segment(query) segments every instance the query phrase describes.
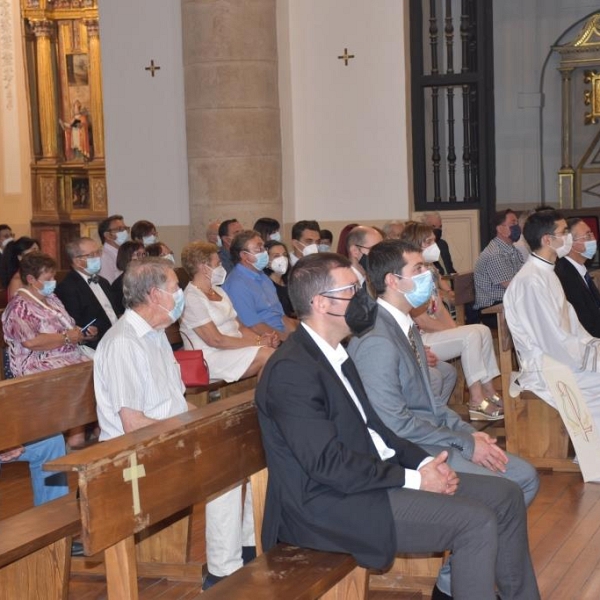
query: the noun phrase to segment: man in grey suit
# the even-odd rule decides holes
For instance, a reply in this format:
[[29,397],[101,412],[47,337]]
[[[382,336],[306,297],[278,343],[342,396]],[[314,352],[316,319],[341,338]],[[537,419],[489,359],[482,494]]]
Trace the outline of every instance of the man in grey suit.
[[[434,456],[444,449],[449,452],[449,464],[456,472],[503,476],[521,486],[527,506],[534,499],[539,486],[539,479],[534,468],[524,460],[504,452],[488,434],[477,431],[457,414],[436,398],[432,389],[427,367],[424,347],[419,333],[410,316],[410,311],[428,300],[432,290],[431,274],[424,265],[420,248],[399,240],[387,240],[371,248],[367,273],[378,296],[379,309],[375,325],[367,334],[351,339],[348,351],[355,363],[369,398],[379,417],[397,435],[418,444]],[[442,570],[437,586],[444,594],[450,594],[449,567]]]

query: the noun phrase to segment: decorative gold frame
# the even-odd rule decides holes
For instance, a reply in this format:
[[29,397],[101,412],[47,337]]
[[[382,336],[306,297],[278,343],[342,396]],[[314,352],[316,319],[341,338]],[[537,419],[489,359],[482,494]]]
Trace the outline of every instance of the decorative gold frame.
[[586,125],[587,124],[595,124],[600,116],[600,74],[596,71],[586,71],[584,74],[584,83],[588,83],[591,84],[591,89],[584,92],[584,101],[585,105],[590,106],[590,112],[584,115]]

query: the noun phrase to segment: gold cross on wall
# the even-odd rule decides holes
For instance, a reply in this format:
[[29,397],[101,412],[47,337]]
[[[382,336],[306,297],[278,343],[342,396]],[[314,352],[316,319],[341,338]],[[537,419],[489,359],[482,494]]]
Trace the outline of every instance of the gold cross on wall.
[[348,61],[351,59],[355,58],[355,55],[352,54],[350,55],[349,56],[347,48],[344,48],[344,54],[340,56],[338,56],[338,59],[343,59],[346,67],[347,65],[348,67]]
[[155,75],[155,71],[162,69],[159,67],[161,66],[156,66],[153,59],[152,59],[149,66],[144,69],[151,72],[151,76],[154,77]]

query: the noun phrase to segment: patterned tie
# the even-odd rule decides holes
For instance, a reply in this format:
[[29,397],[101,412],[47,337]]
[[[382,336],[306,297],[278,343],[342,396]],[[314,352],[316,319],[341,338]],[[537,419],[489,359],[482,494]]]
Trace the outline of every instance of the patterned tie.
[[597,306],[600,308],[600,292],[595,284],[593,279],[587,271],[586,272],[584,278],[592,295]]
[[416,326],[412,325],[409,329],[408,334],[408,339],[418,364],[421,369],[423,367],[420,354],[416,344],[415,335],[415,330]]
[[99,276],[97,275],[93,275],[87,279],[88,284],[94,283],[98,283],[99,281]]

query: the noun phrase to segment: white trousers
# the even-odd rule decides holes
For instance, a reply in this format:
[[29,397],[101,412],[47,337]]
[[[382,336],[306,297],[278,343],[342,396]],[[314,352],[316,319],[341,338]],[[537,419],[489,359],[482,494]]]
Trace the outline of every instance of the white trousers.
[[251,489],[247,484],[244,503],[242,507],[242,486],[238,486],[207,503],[206,508],[206,546],[208,571],[213,575],[220,577],[228,576],[243,566],[242,557],[242,546],[255,546],[255,541]]
[[430,347],[439,360],[446,361],[460,356],[465,377],[468,387],[479,381],[484,383],[491,380],[500,374],[493,346],[491,333],[488,327],[480,324],[461,326],[443,331],[430,333],[422,333],[422,339],[424,344]]

